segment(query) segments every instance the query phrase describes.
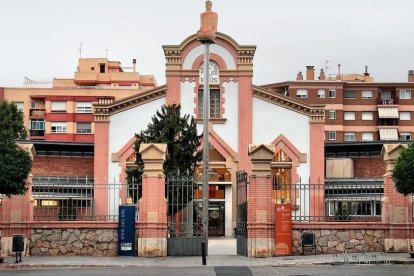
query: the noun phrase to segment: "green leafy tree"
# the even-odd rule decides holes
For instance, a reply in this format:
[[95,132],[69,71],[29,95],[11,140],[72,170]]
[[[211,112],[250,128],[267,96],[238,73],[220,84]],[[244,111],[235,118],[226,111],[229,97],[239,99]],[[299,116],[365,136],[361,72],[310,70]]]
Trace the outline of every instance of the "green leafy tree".
[[23,194],[26,192],[27,188],[26,180],[31,170],[32,162],[28,153],[22,150],[16,148],[14,139],[24,139],[27,137],[27,133],[23,123],[23,114],[13,102],[3,101],[5,102],[0,103],[0,193],[8,196],[12,195]]
[[414,194],[414,143],[412,143],[407,148],[402,150],[400,156],[397,160],[393,170],[393,179],[395,183],[396,190],[403,195]]
[[[136,134],[137,140],[135,144],[136,158],[136,163],[137,167],[135,170],[128,172],[128,182],[141,183],[143,170],[144,166],[142,158],[138,151],[142,143],[163,143],[167,144],[167,153],[166,160],[164,164],[164,173],[168,176],[177,175],[183,175],[192,176],[202,158],[202,152],[198,151],[201,141],[201,135],[197,134],[196,122],[194,118],[188,114],[181,115],[181,106],[178,104],[163,105],[152,118],[152,122],[148,125],[147,129]],[[191,197],[191,195],[186,195],[178,193],[182,199]]]

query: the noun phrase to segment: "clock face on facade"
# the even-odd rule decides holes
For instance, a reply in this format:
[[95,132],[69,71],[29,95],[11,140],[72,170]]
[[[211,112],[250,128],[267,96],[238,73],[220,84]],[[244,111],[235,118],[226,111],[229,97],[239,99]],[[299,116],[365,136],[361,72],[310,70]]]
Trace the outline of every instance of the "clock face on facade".
[[[209,65],[209,80],[210,78],[209,84],[211,85],[220,83],[219,72],[220,69],[218,63],[214,61],[210,60]],[[200,84],[204,84],[204,64],[203,62],[200,66],[199,71],[199,82]]]

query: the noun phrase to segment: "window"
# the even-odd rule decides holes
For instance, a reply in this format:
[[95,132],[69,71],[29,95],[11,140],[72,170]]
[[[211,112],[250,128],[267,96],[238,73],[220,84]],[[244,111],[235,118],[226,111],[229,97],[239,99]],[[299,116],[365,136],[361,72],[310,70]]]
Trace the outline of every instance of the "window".
[[308,96],[308,91],[305,89],[298,89],[297,92],[297,98],[307,98]]
[[318,92],[317,97],[320,98],[325,98],[325,90],[323,89],[319,89]]
[[[220,90],[218,89],[210,89],[210,118],[220,118]],[[201,118],[203,117],[203,90],[199,90],[198,109],[198,117]]]
[[373,133],[369,132],[366,132],[362,133],[362,141],[373,141]]
[[91,67],[91,71],[94,71],[95,69],[95,67]]
[[336,140],[336,131],[329,131],[329,140]]
[[31,120],[31,122],[30,129],[33,130],[44,130],[44,126],[45,126],[44,120]]
[[371,91],[362,91],[362,99],[372,99],[373,97],[373,92]]
[[355,120],[355,112],[351,112],[347,111],[348,112],[344,112],[344,120]]
[[409,132],[401,132],[400,135],[400,140],[411,140],[411,133]]
[[373,112],[362,112],[362,120],[373,120]]
[[76,105],[76,112],[79,113],[91,113],[92,111],[92,103],[90,102],[77,102]]
[[31,103],[31,109],[35,109],[36,107],[36,101],[32,100]]
[[407,111],[402,111],[400,112],[399,113],[399,119],[402,120],[411,120],[411,112]]
[[67,128],[66,126],[66,122],[51,122],[51,133],[66,133]]
[[54,112],[66,112],[67,108],[67,102],[65,101],[52,101],[51,104],[51,111]]
[[400,97],[398,98],[403,99],[411,99],[411,90],[400,90]]
[[356,94],[354,90],[345,90],[344,93],[344,98],[347,99],[355,99],[355,94]]
[[329,92],[329,98],[336,98],[336,90],[334,89],[330,89]]
[[92,133],[91,127],[91,123],[89,122],[87,123],[77,123],[76,126],[76,132],[79,133],[84,134],[88,134]]
[[332,119],[336,119],[336,110],[329,110],[328,113],[328,114],[329,117],[327,118]]
[[105,73],[105,64],[100,64],[100,73]]
[[14,102],[14,103],[17,107],[18,110],[23,112],[24,106],[24,102]]
[[355,132],[345,132],[344,135],[344,141],[355,141],[356,139],[356,137]]

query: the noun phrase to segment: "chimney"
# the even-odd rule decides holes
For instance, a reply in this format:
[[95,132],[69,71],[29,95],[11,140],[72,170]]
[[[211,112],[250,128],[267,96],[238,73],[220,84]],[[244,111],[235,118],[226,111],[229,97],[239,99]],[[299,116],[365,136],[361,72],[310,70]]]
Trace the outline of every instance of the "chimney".
[[368,67],[369,66],[365,66],[365,71],[364,76],[369,76]]
[[320,71],[319,80],[325,80],[326,79],[326,75],[325,74],[324,69],[321,69]]
[[306,68],[306,80],[314,80],[314,66],[306,66],[307,70]]
[[338,74],[337,72],[336,80],[341,80],[342,79],[341,72],[341,64],[338,64]]
[[136,72],[136,59],[133,59],[133,63],[132,61],[133,65],[133,72]]
[[299,80],[303,80],[303,76],[302,72],[299,72],[297,75],[297,76],[296,80],[299,81]]
[[408,75],[408,82],[414,82],[414,70],[409,70]]

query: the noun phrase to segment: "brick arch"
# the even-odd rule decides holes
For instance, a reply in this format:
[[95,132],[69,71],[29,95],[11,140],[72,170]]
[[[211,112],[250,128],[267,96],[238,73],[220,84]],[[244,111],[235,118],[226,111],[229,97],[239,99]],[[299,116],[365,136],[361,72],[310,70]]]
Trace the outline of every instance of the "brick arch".
[[[214,53],[210,53],[210,60],[212,60],[218,63],[220,68],[220,72],[222,70],[227,70],[227,67],[225,62],[223,58],[220,56]],[[199,70],[200,65],[204,62],[204,57],[205,56],[201,55],[197,57],[193,63],[192,68],[194,70]]]

